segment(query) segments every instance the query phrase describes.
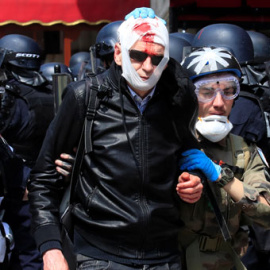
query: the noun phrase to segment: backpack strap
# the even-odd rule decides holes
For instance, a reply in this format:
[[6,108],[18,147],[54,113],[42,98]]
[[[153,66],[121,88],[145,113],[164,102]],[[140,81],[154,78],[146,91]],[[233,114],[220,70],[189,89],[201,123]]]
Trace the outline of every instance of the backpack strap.
[[91,153],[93,149],[92,142],[92,131],[94,120],[95,115],[98,107],[100,99],[105,93],[103,92],[108,93],[109,88],[108,88],[107,84],[103,84],[104,75],[100,74],[98,75],[85,78],[85,82],[86,100],[87,105],[86,114],[81,135],[77,150],[70,181],[71,181],[70,186],[71,188],[70,193],[70,197],[69,201],[71,204],[75,185],[75,183],[78,178],[80,171],[84,155]]
[[73,200],[75,188],[80,172],[83,159],[86,153],[92,152],[92,130],[94,119],[99,103],[99,98],[102,98],[104,94],[108,95],[109,89],[106,84],[101,87],[101,83],[104,77],[100,74],[95,77],[90,77],[85,79],[85,90],[86,92],[85,99],[87,107],[86,112],[85,118],[80,138],[72,171],[69,185],[66,190],[61,203],[60,208],[61,222],[63,226],[62,235],[62,239],[63,253],[68,262],[69,269],[76,269],[76,260],[75,256],[72,242],[73,236],[73,229],[74,223],[72,218]]
[[[92,129],[95,115],[99,102],[97,96],[99,89],[99,85],[98,81],[96,77],[92,77],[91,79],[86,79],[86,91],[89,91],[89,101],[86,112],[86,115],[84,127],[84,135],[85,153],[89,153],[93,151],[92,142],[92,138],[91,133],[92,135]],[[89,137],[90,134],[90,139]]]
[[[86,102],[88,102],[85,119],[83,125],[75,157],[74,163],[72,169],[69,185],[65,191],[60,207],[60,211],[61,219],[64,220],[67,212],[69,211],[73,200],[74,188],[80,172],[81,166],[85,152],[85,145],[87,140],[85,139],[86,129],[91,131],[96,108],[91,107],[96,105],[97,92],[92,90],[91,84],[86,80],[85,84],[86,94]],[[92,118],[89,122],[87,118],[87,114]],[[62,223],[68,223],[70,222],[64,221]],[[94,102],[90,99],[94,98]],[[92,148],[92,143],[91,146]]]
[[103,77],[100,76],[100,80],[99,80],[93,76],[85,79],[85,86],[86,96],[85,94],[86,113],[79,142],[78,144],[75,158],[70,179],[70,182],[64,194],[60,207],[60,214],[63,218],[71,205],[73,198],[74,188],[80,172],[81,166],[85,153],[90,153],[92,150],[92,144],[91,135],[94,118],[98,104],[99,104],[98,99],[99,83]]

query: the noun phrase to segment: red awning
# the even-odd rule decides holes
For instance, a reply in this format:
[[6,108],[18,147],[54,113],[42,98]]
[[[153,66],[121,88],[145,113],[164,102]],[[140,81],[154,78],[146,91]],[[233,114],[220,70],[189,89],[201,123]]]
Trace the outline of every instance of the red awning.
[[123,20],[125,15],[137,7],[150,7],[150,0],[92,0],[0,0],[0,26],[12,23],[24,26],[36,23],[46,26],[57,24],[74,25],[81,23],[92,25],[109,22],[117,20]]

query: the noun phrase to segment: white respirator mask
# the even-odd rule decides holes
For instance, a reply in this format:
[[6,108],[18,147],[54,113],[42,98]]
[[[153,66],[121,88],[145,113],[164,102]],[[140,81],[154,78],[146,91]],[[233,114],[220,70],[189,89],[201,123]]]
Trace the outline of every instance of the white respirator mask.
[[220,141],[224,138],[226,137],[233,127],[232,123],[228,120],[227,116],[213,115],[203,118],[199,117],[195,127],[203,137],[204,137],[210,141],[215,143]]
[[[122,61],[122,68],[123,72],[122,75],[127,81],[130,85],[136,89],[143,91],[147,91],[153,88],[157,83],[161,76],[163,71],[167,64],[169,60],[169,37],[167,29],[162,20],[157,17],[153,18],[140,18],[134,19],[133,16],[121,24],[118,30],[120,45],[121,43]],[[164,48],[164,56],[160,63],[156,67],[152,75],[144,82],[132,65],[130,60],[129,51],[131,48],[138,40],[141,40],[156,43],[162,45]]]

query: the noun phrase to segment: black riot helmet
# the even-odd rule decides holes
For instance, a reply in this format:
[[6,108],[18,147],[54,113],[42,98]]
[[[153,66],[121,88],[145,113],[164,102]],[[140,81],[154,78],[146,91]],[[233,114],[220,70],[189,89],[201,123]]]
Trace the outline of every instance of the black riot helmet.
[[69,63],[69,67],[71,68],[78,64],[80,64],[84,62],[85,61],[91,60],[90,59],[90,53],[88,52],[83,51],[75,53],[71,56]]
[[90,53],[88,52],[83,51],[75,53],[71,56],[69,63],[69,67],[73,75],[73,77],[77,77],[81,69],[82,65],[88,63],[90,59]]
[[48,62],[50,63],[45,63],[40,66],[40,71],[39,69],[40,74],[44,76],[50,84],[53,80],[53,76],[52,76],[55,72],[55,66],[58,66],[60,69],[60,73],[62,73],[69,74],[73,79],[72,73],[69,67],[64,64],[60,62]]
[[253,44],[254,50],[254,62],[257,63],[262,63],[270,60],[270,38],[264,34],[259,32],[253,31],[247,31],[247,32],[251,39]]
[[241,66],[235,57],[228,51],[222,48],[206,47],[201,47],[203,48],[198,48],[193,51],[187,56],[184,59],[181,64],[188,74],[191,79],[194,80],[202,76],[215,73],[225,72],[229,72],[234,73],[237,77],[241,78],[242,76]]
[[169,34],[171,35],[169,36],[173,35],[171,36],[175,36],[185,40],[191,44],[192,44],[192,42],[195,36],[195,34],[186,32],[174,32]]
[[191,44],[187,41],[175,35],[169,34],[169,54],[171,58],[173,58],[180,63],[183,59],[183,55],[184,57],[186,55],[186,51],[191,47]]
[[30,37],[18,34],[11,34],[3,36],[0,40],[0,66],[5,65],[10,65],[11,67],[22,68],[28,70],[33,70],[38,71],[40,66],[42,62],[42,51],[37,42]]
[[246,30],[238,26],[233,24],[218,23],[216,24],[212,24],[205,27],[198,31],[194,38],[192,42],[192,47],[220,47],[225,49],[229,51],[236,57],[240,64],[244,64],[253,61],[254,57],[254,51],[252,41]]
[[119,27],[123,21],[115,21],[106,25],[98,32],[95,45],[96,49],[97,57],[101,58],[101,60],[104,60],[104,58],[113,57],[115,43],[118,42],[118,34],[117,32]]

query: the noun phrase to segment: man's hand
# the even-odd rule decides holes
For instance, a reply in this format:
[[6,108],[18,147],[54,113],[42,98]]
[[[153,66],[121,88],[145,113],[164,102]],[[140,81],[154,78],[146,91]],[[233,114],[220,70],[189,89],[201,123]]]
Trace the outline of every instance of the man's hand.
[[51,249],[53,250],[49,250],[43,254],[43,262],[44,264],[43,269],[46,270],[69,270],[69,268],[66,260],[63,255],[62,251],[58,249]]
[[199,177],[188,173],[187,172],[183,172],[179,177],[178,179],[178,183],[176,187],[176,190],[180,198],[184,201],[189,203],[193,203],[197,202],[200,198],[203,190],[203,186]]
[[63,153],[60,155],[60,159],[55,160],[56,168],[57,171],[61,174],[66,177],[69,177],[72,170],[72,167],[74,163],[75,158],[74,157],[74,156],[67,154]]

